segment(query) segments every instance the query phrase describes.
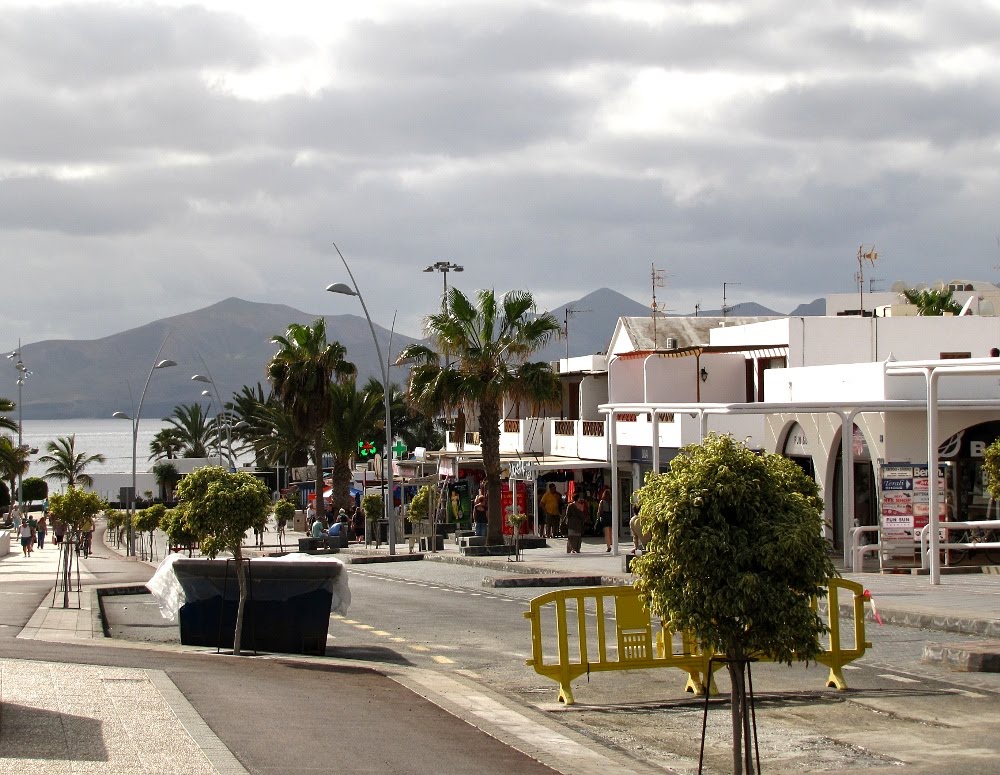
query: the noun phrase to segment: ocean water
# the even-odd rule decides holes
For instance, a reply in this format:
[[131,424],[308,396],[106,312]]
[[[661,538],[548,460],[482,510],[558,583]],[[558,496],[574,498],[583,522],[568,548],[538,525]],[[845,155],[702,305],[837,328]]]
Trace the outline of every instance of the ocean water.
[[[40,451],[31,457],[33,461],[46,452],[46,444],[54,439],[75,434],[75,448],[77,453],[105,455],[105,462],[88,468],[88,473],[123,473],[132,471],[132,423],[126,420],[104,419],[25,420],[23,420],[23,442]],[[150,442],[158,431],[169,425],[158,418],[140,419],[137,441],[137,467],[139,471],[147,470],[151,463],[148,459]],[[46,466],[33,462],[28,476],[43,476]]]

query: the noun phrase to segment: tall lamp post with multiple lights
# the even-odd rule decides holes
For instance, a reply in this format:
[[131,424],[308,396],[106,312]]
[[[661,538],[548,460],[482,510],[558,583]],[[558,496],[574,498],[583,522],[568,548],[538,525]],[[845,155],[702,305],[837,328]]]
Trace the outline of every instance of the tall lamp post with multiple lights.
[[176,362],[168,359],[162,360],[157,360],[163,348],[163,344],[161,344],[142,391],[139,403],[132,416],[118,410],[112,414],[112,418],[129,420],[132,424],[132,449],[131,494],[129,506],[129,516],[127,528],[127,555],[135,558],[134,524],[136,492],[137,488],[137,443],[138,427],[145,396],[153,374],[155,370],[176,366]]
[[327,286],[326,291],[340,294],[358,297],[361,304],[373,338],[382,378],[384,399],[385,425],[385,447],[388,489],[384,502],[384,515],[388,523],[388,546],[390,555],[395,555],[396,532],[394,515],[392,506],[394,481],[392,465],[392,456],[391,401],[387,362],[383,357],[379,342],[365,303],[350,268],[338,247],[333,243],[352,281],[353,288],[343,283],[337,283]]
[[426,267],[423,272],[438,272],[442,273],[443,279],[443,298],[442,307],[446,312],[448,308],[447,295],[448,287],[447,278],[449,271],[460,272],[464,272],[464,267],[460,265],[446,261],[438,261],[433,264]]
[[[17,409],[18,407],[18,446],[19,450],[26,449],[23,440],[23,412],[22,389],[28,377],[33,373],[26,368],[22,358],[21,349],[21,343],[19,339],[18,349],[8,355],[9,360],[16,358],[15,367],[18,373],[16,382],[18,390]],[[19,507],[23,509],[23,475],[19,471],[18,478],[18,495],[17,495]]]

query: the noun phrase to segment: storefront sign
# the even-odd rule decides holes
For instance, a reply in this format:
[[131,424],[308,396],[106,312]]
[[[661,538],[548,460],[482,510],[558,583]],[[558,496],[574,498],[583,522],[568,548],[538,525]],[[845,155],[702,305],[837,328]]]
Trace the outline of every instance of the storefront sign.
[[518,460],[509,462],[509,478],[532,481],[536,478],[537,472],[537,467],[529,461]]

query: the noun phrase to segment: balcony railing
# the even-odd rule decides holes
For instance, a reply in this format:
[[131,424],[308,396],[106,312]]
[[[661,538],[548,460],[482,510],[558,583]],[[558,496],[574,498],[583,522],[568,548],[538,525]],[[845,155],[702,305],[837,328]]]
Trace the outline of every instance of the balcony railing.
[[575,436],[575,422],[571,420],[558,420],[554,422],[554,434],[557,436]]
[[582,435],[590,437],[603,437],[605,434],[605,423],[602,421],[582,421]]
[[519,419],[505,419],[503,422],[503,433],[519,433],[521,422]]

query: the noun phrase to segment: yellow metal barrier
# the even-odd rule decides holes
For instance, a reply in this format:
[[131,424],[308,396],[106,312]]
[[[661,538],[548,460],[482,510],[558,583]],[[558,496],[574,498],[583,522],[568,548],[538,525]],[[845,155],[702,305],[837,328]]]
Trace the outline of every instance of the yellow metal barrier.
[[[659,668],[678,668],[687,674],[685,690],[701,694],[707,683],[711,692],[715,690],[713,677],[708,674],[711,655],[701,651],[690,633],[676,634],[654,622],[635,588],[630,586],[557,589],[534,598],[524,616],[531,621],[532,657],[526,662],[538,673],[559,683],[559,702],[574,704],[571,682],[582,675],[594,672]],[[865,641],[864,603],[867,598],[860,584],[835,578],[830,584],[827,615],[830,632],[828,645],[815,660],[831,668],[827,686],[846,689],[841,667],[862,655],[872,645]],[[838,600],[840,589],[854,594],[852,613],[855,640],[852,648],[842,648],[840,642],[842,628]],[[613,616],[614,638],[609,640],[609,624]],[[720,669],[723,665],[716,663],[712,668]]]

